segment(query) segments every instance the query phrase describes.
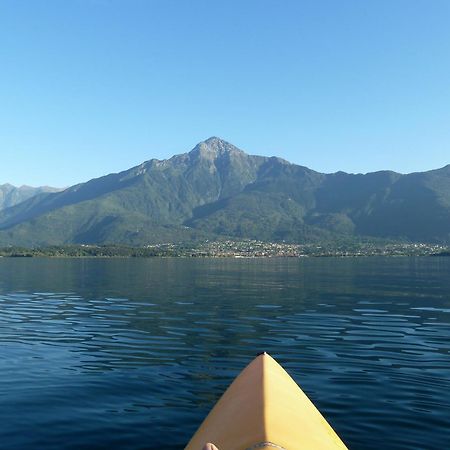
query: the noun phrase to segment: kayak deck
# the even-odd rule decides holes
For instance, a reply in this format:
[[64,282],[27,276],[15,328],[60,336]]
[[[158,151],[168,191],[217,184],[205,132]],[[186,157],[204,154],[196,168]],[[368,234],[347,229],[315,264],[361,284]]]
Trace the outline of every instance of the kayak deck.
[[313,404],[289,375],[272,357],[265,353],[254,359],[233,382],[216,404],[192,438],[185,450],[201,450],[207,442],[213,443],[221,450],[279,449],[292,450],[324,450],[347,449],[345,445]]

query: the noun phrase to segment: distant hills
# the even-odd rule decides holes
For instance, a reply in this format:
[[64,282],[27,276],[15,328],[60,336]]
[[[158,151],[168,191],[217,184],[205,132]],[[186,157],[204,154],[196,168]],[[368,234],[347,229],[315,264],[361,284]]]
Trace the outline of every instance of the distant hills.
[[60,189],[46,186],[38,187],[33,187],[24,185],[19,187],[16,187],[8,183],[0,185],[0,210],[13,206],[36,195],[40,193],[56,192],[62,190]]
[[288,162],[280,158],[248,155],[226,141],[213,137],[199,144],[191,151],[162,161],[153,159],[128,170],[88,181],[59,192],[41,192],[0,211],[0,244],[39,245],[78,243],[119,243],[133,245],[163,242],[176,242],[225,237],[294,242],[310,242],[367,237],[397,240],[449,243],[450,239],[450,165],[437,170],[404,175],[389,171],[353,175],[342,172],[325,174]]

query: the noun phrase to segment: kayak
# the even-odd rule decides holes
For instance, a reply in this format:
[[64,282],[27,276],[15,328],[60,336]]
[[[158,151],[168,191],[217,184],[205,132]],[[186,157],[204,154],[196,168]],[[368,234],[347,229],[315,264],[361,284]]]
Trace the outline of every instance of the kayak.
[[207,442],[215,444],[219,450],[254,450],[258,449],[311,450],[325,450],[348,449],[311,401],[284,369],[267,353],[259,355],[242,371],[225,392],[203,422],[184,450],[201,450]]

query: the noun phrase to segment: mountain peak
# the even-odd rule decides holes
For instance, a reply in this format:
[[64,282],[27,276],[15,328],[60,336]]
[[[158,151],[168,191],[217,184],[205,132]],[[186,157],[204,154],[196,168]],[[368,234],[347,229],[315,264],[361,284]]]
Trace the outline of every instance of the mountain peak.
[[197,144],[195,148],[191,152],[191,154],[196,154],[200,156],[214,159],[225,154],[236,153],[243,153],[242,151],[230,143],[218,137],[213,136]]
[[213,144],[222,143],[229,144],[229,143],[222,139],[216,136],[212,136],[210,137],[204,141],[202,141],[203,143],[208,144]]
[[215,136],[213,136],[211,137],[200,143],[200,144],[204,144],[208,146],[215,147],[215,146],[222,147],[234,147],[233,145],[223,139],[220,138]]

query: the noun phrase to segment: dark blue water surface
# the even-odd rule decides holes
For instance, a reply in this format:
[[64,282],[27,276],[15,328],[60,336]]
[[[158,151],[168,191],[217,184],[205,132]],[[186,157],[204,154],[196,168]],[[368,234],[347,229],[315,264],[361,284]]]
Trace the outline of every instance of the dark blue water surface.
[[249,361],[262,349],[271,353],[303,388],[351,449],[395,450],[410,449],[442,450],[450,448],[450,258],[270,259],[0,259],[0,447],[6,449],[182,449],[217,398]]

